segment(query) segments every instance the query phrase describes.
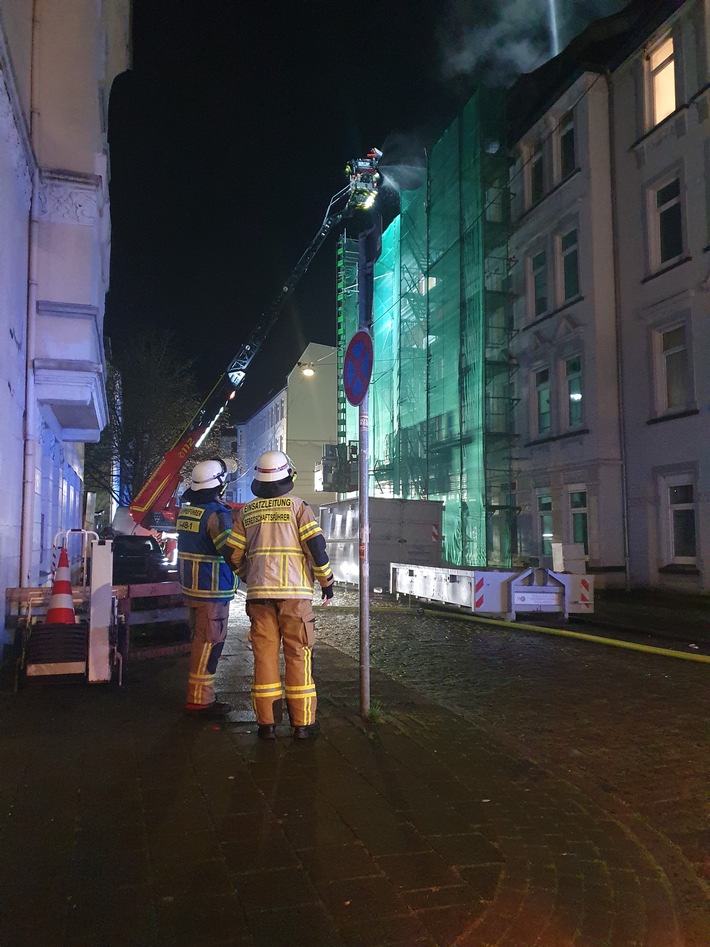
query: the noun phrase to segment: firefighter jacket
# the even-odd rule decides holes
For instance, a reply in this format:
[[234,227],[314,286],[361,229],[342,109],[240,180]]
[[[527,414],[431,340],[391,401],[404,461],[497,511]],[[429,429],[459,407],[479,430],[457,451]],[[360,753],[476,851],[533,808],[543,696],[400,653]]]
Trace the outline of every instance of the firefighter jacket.
[[333,579],[324,537],[311,508],[305,501],[295,496],[281,496],[268,499],[253,499],[235,514],[230,543],[236,552],[235,567],[248,586],[247,600],[272,599],[312,599],[315,579],[324,588],[332,585]]
[[231,511],[217,500],[203,504],[193,504],[181,507],[177,520],[179,577],[184,597],[199,602],[230,601],[234,596],[236,579],[230,563],[234,552],[229,543],[232,520]]

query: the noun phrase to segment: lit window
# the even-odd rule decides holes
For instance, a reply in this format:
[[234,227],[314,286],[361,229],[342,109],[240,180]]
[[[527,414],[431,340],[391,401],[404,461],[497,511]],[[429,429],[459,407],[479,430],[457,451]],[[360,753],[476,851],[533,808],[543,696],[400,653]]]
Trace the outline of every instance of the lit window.
[[538,519],[540,535],[540,550],[542,556],[552,556],[553,525],[552,508],[552,500],[551,496],[538,496]]
[[585,556],[589,554],[588,541],[588,526],[587,495],[586,490],[575,490],[569,492],[571,537],[573,543],[583,545]]
[[535,146],[531,159],[530,172],[530,192],[531,204],[534,204],[541,200],[544,195],[544,173],[543,150],[542,142]]
[[563,235],[560,241],[562,261],[563,291],[563,300],[567,301],[579,295],[579,276],[577,232],[575,228]]
[[437,279],[431,276],[426,277],[423,273],[419,277],[417,284],[417,290],[420,295],[424,296],[436,286]]
[[578,356],[567,360],[566,365],[566,377],[568,416],[567,420],[570,427],[578,426],[582,423],[583,415],[582,372],[582,366],[581,357]]
[[681,256],[683,249],[682,222],[682,210],[680,194],[680,178],[676,178],[655,191],[655,201],[658,257],[659,264],[667,263]]
[[689,400],[688,395],[689,387],[688,356],[685,333],[685,326],[682,325],[661,333],[661,352],[663,383],[662,401],[660,406],[662,410],[671,410],[685,407]]
[[533,290],[533,307],[535,316],[539,316],[546,312],[548,307],[547,290],[547,268],[546,253],[544,250],[531,257],[531,263]]
[[649,57],[653,125],[657,125],[675,110],[676,103],[674,53],[673,39],[669,37],[652,51]]
[[536,405],[536,421],[538,434],[544,434],[550,431],[551,427],[550,377],[549,376],[549,370],[545,369],[535,373]]
[[562,180],[569,176],[576,168],[575,141],[575,132],[573,114],[571,111],[565,114],[560,122],[559,131],[560,165],[560,175]]
[[669,556],[671,562],[679,564],[694,564],[697,553],[696,520],[694,486],[686,474],[667,478],[664,483],[668,521]]

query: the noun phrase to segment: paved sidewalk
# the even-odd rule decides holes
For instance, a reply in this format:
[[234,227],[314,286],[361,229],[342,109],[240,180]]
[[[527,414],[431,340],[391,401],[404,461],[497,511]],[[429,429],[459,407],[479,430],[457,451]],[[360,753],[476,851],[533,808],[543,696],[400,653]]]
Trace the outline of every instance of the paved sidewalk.
[[[129,663],[123,687],[45,684],[0,694],[0,947],[228,947],[429,945],[443,947],[706,947],[710,942],[707,890],[682,859],[585,791],[531,760],[518,746],[373,671],[372,694],[388,712],[380,722],[364,723],[358,716],[358,662],[321,641],[314,656],[323,734],[314,742],[293,742],[285,725],[276,744],[257,742],[248,696],[251,668],[242,609],[234,606],[225,656],[220,667],[221,691],[237,708],[224,725],[185,718],[179,713],[188,669],[185,656]],[[335,609],[327,621],[341,621]]]

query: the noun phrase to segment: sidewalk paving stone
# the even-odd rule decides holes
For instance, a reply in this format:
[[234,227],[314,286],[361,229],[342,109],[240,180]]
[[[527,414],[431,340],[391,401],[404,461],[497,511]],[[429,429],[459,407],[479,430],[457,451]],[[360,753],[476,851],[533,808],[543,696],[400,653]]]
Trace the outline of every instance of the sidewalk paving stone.
[[336,610],[324,610],[315,660],[322,734],[316,741],[294,742],[284,721],[273,744],[259,743],[249,710],[250,655],[245,640],[246,620],[235,605],[218,683],[236,711],[225,723],[186,719],[179,713],[188,667],[184,656],[127,665],[124,687],[47,684],[0,692],[0,814],[0,947],[294,947],[379,947],[387,944],[440,947],[709,947],[708,878],[697,871],[707,860],[706,789],[707,699],[701,667],[659,671],[647,655],[600,657],[567,640],[541,643],[530,635],[454,628],[453,623],[390,616],[373,626],[373,693],[384,708],[380,724],[359,718],[352,621]]

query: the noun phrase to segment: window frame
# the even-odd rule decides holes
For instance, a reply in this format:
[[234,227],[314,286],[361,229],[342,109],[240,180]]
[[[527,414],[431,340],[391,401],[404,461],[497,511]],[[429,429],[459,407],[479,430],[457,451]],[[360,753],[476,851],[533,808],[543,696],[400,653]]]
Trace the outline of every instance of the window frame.
[[[543,316],[551,310],[550,289],[549,258],[546,245],[542,245],[528,254],[529,296],[529,311],[532,318],[528,321],[533,321]],[[537,278],[540,273],[544,278],[544,308],[538,310]],[[534,260],[543,256],[543,265],[536,269]]]
[[[566,355],[562,360],[564,367],[564,374],[562,380],[564,392],[565,416],[565,427],[569,430],[575,430],[583,427],[585,418],[584,395],[584,361],[582,353]],[[574,404],[580,403],[579,416],[575,421],[572,417],[572,402],[570,381],[575,378],[579,378],[579,398],[574,400]],[[569,363],[579,359],[579,371],[575,374],[571,375],[569,371]]]
[[[662,520],[662,532],[664,547],[664,560],[667,565],[686,566],[697,566],[698,560],[699,539],[698,526],[699,522],[697,498],[697,479],[694,472],[686,470],[671,474],[664,475],[659,479],[660,498],[659,508]],[[695,555],[691,556],[677,555],[675,551],[675,532],[674,513],[678,511],[692,509],[693,513],[693,531],[695,550]],[[675,488],[689,485],[692,489],[692,501],[674,504],[671,500],[670,491]]]
[[[687,316],[655,326],[652,330],[652,343],[654,390],[654,408],[656,416],[674,415],[695,408],[695,389],[693,373],[692,342],[692,335],[690,331],[690,322]],[[668,358],[680,351],[685,351],[685,398],[683,403],[671,405],[668,396],[669,375],[667,370]],[[684,344],[682,349],[669,350],[664,348],[664,338],[682,327],[684,335]]]
[[[553,428],[553,413],[551,373],[549,365],[540,365],[532,370],[532,380],[533,410],[532,414],[534,437],[545,437],[551,435]],[[547,391],[547,426],[543,428],[540,422],[545,413],[541,411],[541,395],[543,391]],[[541,382],[541,375],[547,375],[545,381]]]
[[[567,229],[559,231],[556,237],[557,253],[559,264],[559,290],[560,304],[564,305],[580,297],[581,293],[580,271],[579,232],[577,224]],[[567,257],[571,256],[573,252],[575,256],[576,282],[576,292],[568,295],[565,263]],[[564,239],[573,233],[575,234],[575,242],[573,247],[564,248]]]
[[[576,125],[574,109],[570,109],[561,116],[558,124],[557,131],[558,173],[560,182],[562,182],[572,175],[577,168],[577,150]],[[570,133],[572,137],[572,166],[566,170],[564,160],[565,153],[564,139]]]
[[[531,146],[529,154],[528,193],[528,208],[535,206],[545,197],[546,191],[545,158],[545,150],[544,141],[540,140]],[[538,173],[539,166],[539,194],[536,188],[536,180]]]
[[[676,74],[677,50],[676,39],[672,33],[667,33],[652,44],[646,55],[646,61],[647,115],[648,127],[652,129],[658,126],[678,109],[678,83]],[[672,93],[673,107],[660,116],[657,107],[661,97],[658,93],[657,80],[670,67],[670,78],[672,82]],[[653,58],[669,42],[672,51],[657,65],[653,66]]]
[[[552,491],[547,488],[538,490],[535,494],[536,524],[536,546],[539,557],[552,558],[552,543],[554,539],[554,502]],[[549,507],[542,508],[542,501],[549,501]],[[546,531],[549,520],[549,533]]]
[[[585,524],[584,529],[584,540],[582,544],[584,547],[584,557],[587,562],[590,557],[590,544],[589,540],[590,534],[589,525],[590,515],[589,492],[586,484],[571,484],[566,486],[567,498],[566,510],[567,514],[567,530],[570,543],[572,544],[576,543],[574,526],[575,516],[583,515]],[[585,495],[585,505],[582,507],[572,507],[572,495],[582,493]]]
[[[647,191],[647,204],[649,239],[649,269],[651,273],[661,271],[681,261],[687,255],[686,228],[686,218],[684,177],[681,169],[677,167],[649,184]],[[680,248],[678,253],[663,259],[662,254],[663,215],[669,213],[673,207],[679,207],[680,211],[679,235],[680,239]],[[660,206],[658,204],[660,192],[678,181],[678,194]]]

